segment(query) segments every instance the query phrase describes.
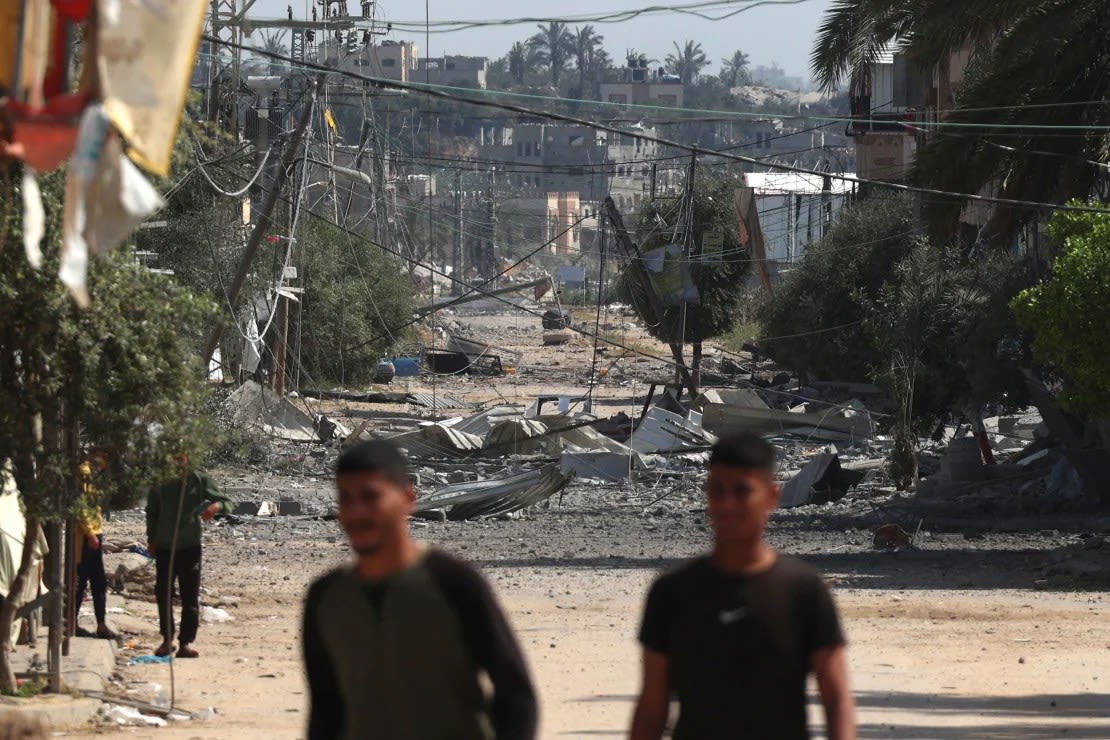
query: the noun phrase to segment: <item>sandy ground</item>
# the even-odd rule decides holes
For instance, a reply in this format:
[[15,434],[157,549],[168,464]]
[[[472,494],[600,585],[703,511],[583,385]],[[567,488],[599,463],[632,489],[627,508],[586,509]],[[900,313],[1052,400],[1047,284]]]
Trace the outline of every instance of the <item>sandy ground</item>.
[[[810,555],[833,582],[851,644],[852,677],[859,706],[862,738],[1110,738],[1110,624],[1105,593],[1057,593],[995,587],[1033,562],[1027,552],[998,551],[977,559],[959,551]],[[485,534],[497,542],[499,521],[482,525],[488,531],[456,536],[467,525],[430,524],[415,530],[420,537],[476,559],[494,584],[527,653],[543,700],[541,737],[621,737],[625,732],[638,681],[638,649],[634,640],[643,593],[654,574],[678,557],[696,553],[704,543],[689,540],[665,548],[671,556],[595,558],[585,537],[582,554],[508,556],[501,539],[493,560],[478,551]],[[347,558],[341,537],[299,539],[289,526],[278,520],[246,538],[221,530],[210,536],[206,559],[206,588],[240,599],[231,623],[203,625],[198,643],[202,659],[177,662],[177,705],[189,710],[216,707],[216,719],[173,724],[163,729],[107,728],[88,731],[131,737],[194,738],[303,738],[306,708],[298,641],[301,598],[310,579]],[[136,655],[154,646],[155,614],[154,604],[131,599],[123,604],[136,618],[116,617],[127,630],[138,631]],[[129,686],[140,688],[151,682],[169,686],[168,667],[137,665],[120,668]],[[982,590],[950,587],[969,578],[981,582]],[[121,531],[138,530],[137,523],[120,523]]]
[[[1110,566],[1110,517],[1019,512],[1004,495],[990,500],[972,496],[929,509],[920,502],[863,491],[832,507],[806,507],[776,516],[769,534],[774,545],[807,558],[828,575],[838,597],[848,637],[853,678],[864,738],[1110,738],[1110,597],[1106,591],[1075,591],[1067,575],[1043,580],[1064,554],[1075,553]],[[542,696],[542,738],[624,737],[638,685],[638,649],[635,639],[645,589],[658,571],[705,549],[709,541],[695,476],[682,472],[652,481],[601,486],[579,482],[549,506],[510,520],[413,524],[416,536],[476,562],[495,586],[525,649]],[[298,650],[301,602],[309,581],[349,557],[336,523],[310,518],[279,517],[208,528],[205,561],[206,598],[235,597],[234,622],[201,625],[199,660],[176,663],[177,705],[191,711],[215,707],[215,719],[170,724],[167,728],[90,728],[80,732],[142,738],[303,738],[307,702]],[[478,403],[530,403],[540,392],[582,394],[593,354],[589,342],[542,348],[538,322],[507,316],[456,317],[455,330],[526,353],[518,377],[438,380],[435,391]],[[324,514],[332,498],[327,452],[265,455],[253,464],[214,472],[238,500],[293,498],[304,502],[306,514]],[[156,607],[140,598],[127,598],[111,618],[136,648],[122,651],[116,690],[147,698],[151,682],[169,687],[171,673],[166,665],[126,665],[129,656],[148,654],[156,644]],[[629,397],[646,393],[648,380],[669,374],[663,365],[612,352],[602,361],[609,370],[595,397],[609,400],[600,413],[638,412]],[[922,530],[917,550],[878,553],[870,548],[873,527],[891,521]],[[379,426],[430,417],[427,409],[374,407],[359,417]],[[666,354],[623,316],[604,316],[609,335]],[[123,513],[109,524],[109,537],[142,539],[141,511]],[[431,390],[428,385],[398,380],[390,390]],[[821,726],[814,705],[812,726]]]

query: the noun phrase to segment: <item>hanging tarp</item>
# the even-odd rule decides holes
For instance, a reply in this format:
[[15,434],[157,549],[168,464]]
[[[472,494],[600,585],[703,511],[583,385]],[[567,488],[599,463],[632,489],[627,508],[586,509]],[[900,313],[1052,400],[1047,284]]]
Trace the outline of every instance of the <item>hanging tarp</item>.
[[202,26],[209,3],[205,0],[114,0],[100,3],[97,68],[106,113],[129,145],[128,155],[142,167],[160,176],[168,174],[179,122],[195,61]]
[[772,294],[772,286],[766,262],[766,249],[764,235],[762,231],[756,206],[755,191],[754,187],[744,187],[736,188],[734,198],[734,205],[738,220],[741,247],[747,250],[751,256],[762,286],[768,294]]
[[[19,568],[26,531],[26,519],[17,489],[6,462],[0,470],[0,597],[6,598]],[[28,579],[24,587],[21,600],[25,603],[32,601],[38,594],[41,583],[41,561],[49,551],[45,538],[40,527],[33,535],[37,540],[33,554],[32,572],[35,576]],[[13,644],[19,635],[19,620],[13,620],[11,640]]]
[[689,266],[689,261],[684,257],[682,245],[672,244],[644,253],[643,262],[657,294],[664,306],[675,306],[684,303],[700,304],[700,295],[694,282]]

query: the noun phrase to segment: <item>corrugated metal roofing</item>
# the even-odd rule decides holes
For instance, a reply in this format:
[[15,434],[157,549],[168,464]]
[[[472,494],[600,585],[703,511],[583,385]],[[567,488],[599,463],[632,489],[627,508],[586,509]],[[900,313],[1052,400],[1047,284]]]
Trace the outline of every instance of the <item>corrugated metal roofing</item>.
[[462,401],[449,396],[427,393],[407,393],[406,398],[407,402],[416,405],[437,409],[454,409],[469,408],[470,405]]

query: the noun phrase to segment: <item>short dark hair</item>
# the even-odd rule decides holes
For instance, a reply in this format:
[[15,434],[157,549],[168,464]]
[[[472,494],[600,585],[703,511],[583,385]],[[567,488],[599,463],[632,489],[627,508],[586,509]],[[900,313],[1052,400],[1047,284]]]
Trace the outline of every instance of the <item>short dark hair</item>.
[[717,464],[765,471],[773,473],[775,469],[775,448],[756,434],[740,433],[721,437],[710,452],[709,465]]
[[355,473],[380,473],[388,479],[399,484],[406,484],[410,483],[408,461],[398,446],[387,440],[372,440],[354,444],[342,452],[336,464],[336,475]]

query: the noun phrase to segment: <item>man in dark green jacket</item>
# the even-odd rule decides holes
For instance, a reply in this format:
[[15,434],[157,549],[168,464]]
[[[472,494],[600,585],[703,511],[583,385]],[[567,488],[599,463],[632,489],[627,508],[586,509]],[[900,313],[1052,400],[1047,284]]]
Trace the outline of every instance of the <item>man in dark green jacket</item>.
[[151,489],[146,508],[148,546],[156,561],[156,594],[163,642],[154,654],[165,657],[173,651],[174,624],[172,606],[173,581],[177,581],[182,607],[177,658],[196,658],[200,653],[190,645],[195,641],[199,623],[200,607],[199,603],[202,542],[201,523],[210,521],[219,513],[230,514],[230,501],[218,488],[213,479],[205,473],[190,469],[187,460],[182,459],[181,475]]

